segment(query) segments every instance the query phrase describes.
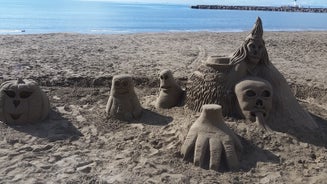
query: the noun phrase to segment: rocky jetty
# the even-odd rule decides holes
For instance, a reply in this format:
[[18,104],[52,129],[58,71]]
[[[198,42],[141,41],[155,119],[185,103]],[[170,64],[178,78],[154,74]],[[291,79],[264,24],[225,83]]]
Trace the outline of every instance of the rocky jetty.
[[194,5],[196,6],[191,6],[192,9],[210,9],[229,10],[243,10],[262,11],[275,11],[294,12],[301,12],[320,13],[327,13],[327,8],[304,8],[296,6],[282,6],[278,7],[272,6],[236,6],[218,5]]

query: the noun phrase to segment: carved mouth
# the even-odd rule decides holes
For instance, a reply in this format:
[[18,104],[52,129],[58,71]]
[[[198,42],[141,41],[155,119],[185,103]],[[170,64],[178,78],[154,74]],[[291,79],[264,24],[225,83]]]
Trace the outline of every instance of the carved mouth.
[[172,87],[170,86],[161,86],[160,88],[165,92],[166,92]]
[[172,87],[170,86],[162,85],[164,86],[160,86],[160,88],[164,89],[168,89]]
[[16,120],[20,118],[22,114],[10,114],[11,118],[14,120]]
[[251,110],[250,115],[255,118],[256,117],[256,113],[258,112],[262,113],[265,118],[266,116],[266,112],[263,110],[256,110],[256,111],[252,111]]
[[116,89],[116,94],[125,94],[129,93],[129,91],[125,89]]

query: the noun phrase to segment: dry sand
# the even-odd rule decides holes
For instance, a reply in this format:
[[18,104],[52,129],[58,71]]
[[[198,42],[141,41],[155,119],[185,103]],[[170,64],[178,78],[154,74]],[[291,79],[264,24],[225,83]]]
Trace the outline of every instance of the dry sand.
[[[190,163],[183,161],[179,153],[181,142],[191,124],[199,115],[180,106],[169,110],[156,110],[152,104],[158,94],[158,72],[163,69],[171,69],[183,85],[191,73],[208,55],[230,55],[243,41],[248,33],[219,33],[197,32],[195,33],[168,33],[113,35],[55,34],[21,35],[0,35],[0,82],[19,77],[31,78],[37,80],[49,97],[52,105],[48,120],[38,124],[22,126],[0,123],[0,183],[325,183],[327,179],[327,94],[327,32],[264,32],[264,38],[271,61],[286,77],[301,105],[310,111],[319,124],[321,132],[295,136],[277,132],[271,134],[260,131],[254,125],[231,119],[226,120],[228,125],[239,135],[245,148],[241,160],[241,170],[237,172],[217,172],[195,167]],[[114,74],[129,73],[135,77],[136,91],[145,110],[143,117],[138,121],[127,123],[116,120],[106,120],[104,110],[109,94],[111,79]]]

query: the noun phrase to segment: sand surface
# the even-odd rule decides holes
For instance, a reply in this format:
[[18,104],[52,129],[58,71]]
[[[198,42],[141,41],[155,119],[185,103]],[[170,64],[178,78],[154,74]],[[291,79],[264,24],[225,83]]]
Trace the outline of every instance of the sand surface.
[[[237,33],[219,33],[198,32],[194,33],[166,33],[144,34],[107,35],[61,34],[21,35],[0,35],[0,82],[20,77],[36,79],[49,97],[51,104],[51,111],[48,119],[42,123],[22,126],[10,125],[0,122],[0,183],[325,183],[327,179],[327,71],[327,32],[265,32],[264,37],[270,59],[288,81],[300,103],[313,115],[320,127],[321,132],[296,136],[279,132],[267,133],[258,130],[255,125],[229,119],[225,121],[241,138],[244,149],[241,159],[241,170],[236,172],[217,172],[199,168],[190,163],[183,161],[179,151],[183,139],[189,127],[199,114],[179,106],[168,110],[156,110],[153,105],[158,93],[159,81],[157,75],[163,69],[171,69],[182,85],[186,83],[187,79],[197,66],[210,55],[218,55],[227,56],[234,52],[247,36],[247,32]],[[104,110],[109,94],[112,75],[123,73],[133,74],[136,85],[136,92],[145,111],[141,119],[130,123],[105,118]]]

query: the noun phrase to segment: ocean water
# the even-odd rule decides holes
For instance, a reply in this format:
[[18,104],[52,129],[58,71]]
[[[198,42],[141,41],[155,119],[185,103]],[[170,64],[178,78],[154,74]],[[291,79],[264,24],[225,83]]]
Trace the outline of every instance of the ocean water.
[[70,0],[0,0],[0,34],[26,34],[67,32],[97,34],[129,33],[152,32],[169,32],[192,31],[234,32],[250,30],[257,17],[260,16],[263,22],[265,31],[304,31],[327,30],[327,13],[272,12],[258,11],[213,10],[203,10],[191,9],[189,5],[185,5],[138,3],[117,3],[102,1]]

